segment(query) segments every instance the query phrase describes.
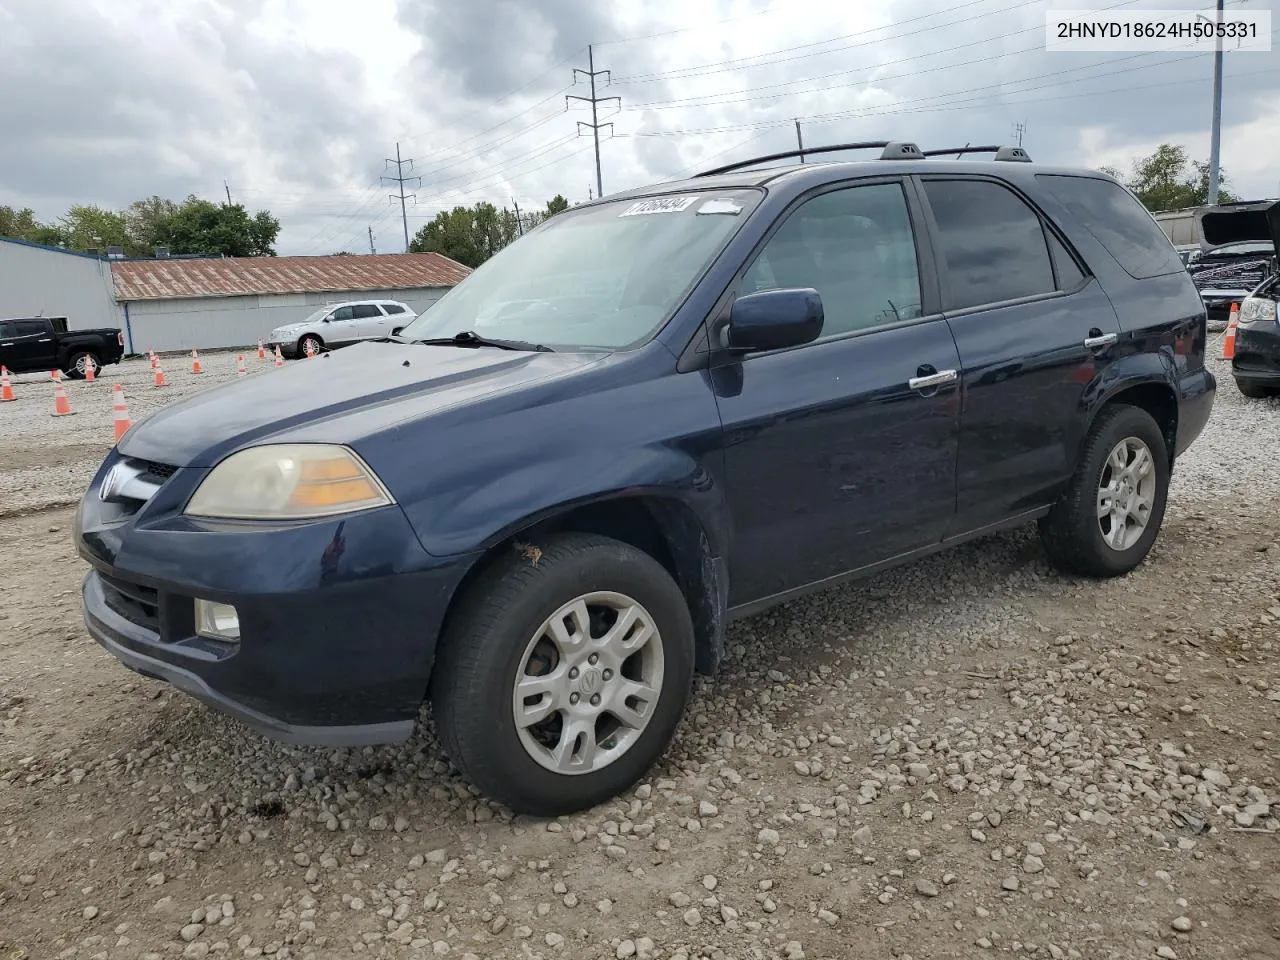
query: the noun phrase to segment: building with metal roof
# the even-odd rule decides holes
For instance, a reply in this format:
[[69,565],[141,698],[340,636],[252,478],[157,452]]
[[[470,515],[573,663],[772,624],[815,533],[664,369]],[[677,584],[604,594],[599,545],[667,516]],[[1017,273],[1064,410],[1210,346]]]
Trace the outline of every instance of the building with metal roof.
[[248,347],[276,327],[304,319],[323,305],[349,300],[398,300],[419,314],[470,273],[471,269],[437,253],[236,258],[187,256],[128,258],[115,251],[81,252],[0,236],[0,318],[23,316],[66,316],[71,329],[118,327],[124,331],[126,352],[133,353]]
[[437,253],[284,257],[169,259],[165,257],[111,261],[115,298],[125,311],[126,341],[134,352],[181,350],[244,346],[266,337],[274,327],[301,320],[323,305],[350,300],[398,300],[419,314],[470,273],[470,268]]

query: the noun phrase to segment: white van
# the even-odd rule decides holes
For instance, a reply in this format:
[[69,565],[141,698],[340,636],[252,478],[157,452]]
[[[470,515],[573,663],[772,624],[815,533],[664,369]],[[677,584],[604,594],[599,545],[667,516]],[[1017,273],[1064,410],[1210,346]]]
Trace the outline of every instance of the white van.
[[405,303],[389,300],[365,300],[326,305],[299,322],[278,327],[271,332],[268,346],[273,351],[278,346],[284,358],[292,358],[306,355],[309,342],[317,353],[324,349],[333,349],[359,342],[389,336],[415,318],[414,312]]

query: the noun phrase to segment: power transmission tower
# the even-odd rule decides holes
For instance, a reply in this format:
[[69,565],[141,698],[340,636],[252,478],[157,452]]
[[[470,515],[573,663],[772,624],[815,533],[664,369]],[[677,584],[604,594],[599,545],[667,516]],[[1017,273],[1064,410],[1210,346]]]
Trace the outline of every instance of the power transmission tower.
[[416,205],[416,194],[405,194],[404,186],[407,181],[414,180],[421,186],[421,176],[404,176],[403,167],[413,168],[413,159],[402,160],[400,154],[400,144],[396,143],[396,156],[394,160],[387,158],[385,164],[396,164],[397,174],[394,178],[384,175],[381,179],[387,181],[394,182],[399,185],[399,193],[390,195],[392,200],[399,198],[402,211],[402,222],[404,231],[405,253],[409,252],[409,235],[407,222],[406,199],[413,199]]
[[588,50],[590,68],[586,71],[574,67],[573,74],[575,84],[580,73],[589,79],[591,93],[590,97],[566,95],[566,110],[571,99],[591,104],[592,123],[578,121],[579,135],[584,127],[593,130],[597,195],[603,196],[600,151],[599,131],[603,127],[608,127],[612,133],[613,123],[599,124],[597,109],[598,104],[610,101],[617,101],[619,111],[621,107],[621,98],[616,96],[608,97],[597,97],[596,76],[604,77],[607,83],[611,82],[610,70],[598,70],[594,69],[593,46],[589,45]]
[[374,236],[371,225],[367,227],[368,231],[368,234],[371,254],[376,254],[376,251],[374,243]]
[[1021,147],[1023,142],[1023,136],[1025,132],[1026,126],[1024,122],[1017,122],[1014,126],[1014,133],[1018,147]]

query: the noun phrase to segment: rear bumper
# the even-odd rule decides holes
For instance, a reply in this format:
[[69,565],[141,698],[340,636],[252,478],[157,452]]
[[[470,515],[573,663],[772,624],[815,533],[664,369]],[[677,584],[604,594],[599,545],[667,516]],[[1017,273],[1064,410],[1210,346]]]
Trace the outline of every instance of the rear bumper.
[[1207,369],[1202,369],[1185,375],[1179,381],[1179,403],[1177,432],[1174,455],[1179,456],[1189,448],[1202,432],[1211,414],[1217,385],[1215,376]]

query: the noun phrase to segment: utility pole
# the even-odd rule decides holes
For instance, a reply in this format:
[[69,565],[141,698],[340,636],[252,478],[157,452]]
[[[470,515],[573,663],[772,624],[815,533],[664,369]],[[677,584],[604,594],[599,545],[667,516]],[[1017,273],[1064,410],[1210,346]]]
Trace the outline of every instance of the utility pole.
[[796,118],[795,125],[798,149],[800,150],[799,160],[801,164],[805,163],[804,152],[804,146],[802,136],[800,120]]
[[403,169],[406,165],[411,170],[414,163],[413,159],[401,159],[399,142],[396,146],[396,156],[394,160],[387,158],[385,164],[396,164],[397,175],[393,177],[383,175],[381,179],[399,184],[399,194],[391,194],[390,198],[394,200],[398,197],[402,210],[402,221],[404,232],[405,252],[409,252],[409,235],[407,223],[406,198],[412,198],[416,205],[416,195],[405,193],[404,184],[411,180],[416,180],[421,187],[421,176],[404,176]]
[[232,205],[232,201],[228,181],[224,178],[224,186],[226,193],[228,206]]
[[515,210],[515,214],[517,219],[518,233],[521,237],[523,234],[523,220],[520,213],[518,203],[513,197],[512,199],[513,205]]
[[1217,205],[1219,194],[1220,172],[1221,110],[1222,102],[1223,56],[1221,29],[1224,7],[1224,0],[1216,0],[1216,21],[1218,25],[1215,42],[1213,86],[1213,102],[1210,159],[1209,181],[1207,199],[1208,206]]
[[368,231],[368,234],[371,254],[376,254],[376,251],[374,243],[374,237],[371,225],[367,227]]
[[574,67],[573,74],[575,84],[580,73],[590,81],[590,97],[566,95],[566,110],[571,99],[591,104],[592,120],[590,124],[578,120],[579,135],[584,127],[591,129],[593,134],[596,172],[596,189],[598,195],[603,196],[600,150],[599,132],[602,127],[609,127],[612,133],[613,123],[600,124],[598,120],[597,104],[617,100],[619,111],[621,107],[621,98],[616,96],[610,97],[598,97],[596,89],[596,76],[603,76],[607,83],[611,82],[610,70],[597,71],[594,67],[593,46],[589,45],[588,49],[589,59],[589,68],[586,72]]
[[1025,122],[1017,122],[1014,126],[1014,133],[1018,147],[1021,147],[1023,143],[1023,137],[1025,130]]

